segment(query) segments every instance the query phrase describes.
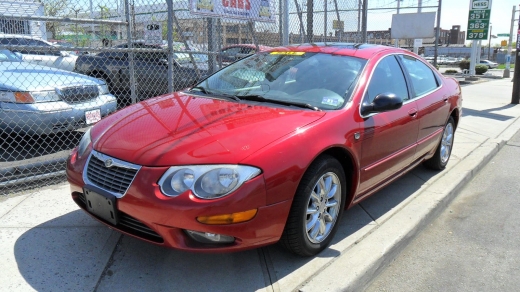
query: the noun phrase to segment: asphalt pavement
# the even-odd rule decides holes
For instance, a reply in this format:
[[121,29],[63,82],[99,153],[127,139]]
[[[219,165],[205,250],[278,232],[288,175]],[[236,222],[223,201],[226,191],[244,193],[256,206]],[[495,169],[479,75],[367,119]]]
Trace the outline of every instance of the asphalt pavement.
[[358,291],[367,287],[368,283],[390,264],[402,249],[448,205],[458,193],[520,128],[520,105],[510,105],[512,83],[505,79],[487,79],[463,87],[463,116],[457,130],[451,159],[445,171],[439,172],[431,171],[420,166],[363,202],[347,211],[340,222],[339,229],[331,246],[314,258],[302,258],[289,254],[276,245],[238,253],[220,254],[196,254],[161,248],[118,233],[96,222],[77,207],[70,197],[68,185],[64,183],[17,195],[0,196],[0,257],[3,261],[0,276],[0,291],[60,291],[64,290],[87,291],[250,291]]
[[366,292],[390,291],[519,291],[518,284],[520,277],[520,250],[517,245],[520,240],[520,211],[519,181],[520,165],[520,133],[519,131],[473,179],[438,217],[418,235],[368,288]]

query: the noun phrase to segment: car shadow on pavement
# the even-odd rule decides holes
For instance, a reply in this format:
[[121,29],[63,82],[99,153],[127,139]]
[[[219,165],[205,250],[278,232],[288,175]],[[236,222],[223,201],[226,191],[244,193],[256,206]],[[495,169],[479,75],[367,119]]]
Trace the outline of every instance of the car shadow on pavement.
[[82,211],[77,210],[55,218],[29,229],[21,228],[13,229],[12,234],[14,242],[14,255],[19,273],[30,286],[37,291],[93,291],[99,277],[113,249],[108,243],[117,234],[116,240],[112,240],[115,244],[119,235],[92,219]]
[[293,255],[276,244],[267,247],[235,253],[213,254],[192,253],[164,248],[127,236],[123,236],[100,224],[80,210],[74,211],[46,222],[23,232],[16,240],[14,251],[18,269],[27,283],[36,290],[59,290],[112,291],[125,287],[135,291],[145,290],[158,291],[166,290],[189,291],[253,291],[265,289],[271,285],[282,291],[292,290],[316,273],[359,241],[390,216],[392,210],[401,209],[401,203],[413,199],[414,195],[439,172],[431,171],[419,166],[411,172],[345,212],[331,246],[315,257],[305,258]]

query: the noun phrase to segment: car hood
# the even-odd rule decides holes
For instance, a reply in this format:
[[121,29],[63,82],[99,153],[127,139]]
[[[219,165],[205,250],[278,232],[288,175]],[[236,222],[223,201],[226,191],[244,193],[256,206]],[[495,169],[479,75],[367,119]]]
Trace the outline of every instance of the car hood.
[[95,78],[73,72],[61,70],[49,67],[31,64],[26,62],[0,62],[0,75],[3,77],[0,81],[0,90],[25,91],[52,90],[59,87],[74,85],[98,85],[103,84],[103,82]]
[[95,150],[114,157],[133,163],[146,166],[163,166],[197,164],[236,163],[276,140],[323,117],[325,112],[302,109],[292,109],[242,103],[192,96],[181,93],[174,94],[151,99],[126,108],[100,121],[91,131]]

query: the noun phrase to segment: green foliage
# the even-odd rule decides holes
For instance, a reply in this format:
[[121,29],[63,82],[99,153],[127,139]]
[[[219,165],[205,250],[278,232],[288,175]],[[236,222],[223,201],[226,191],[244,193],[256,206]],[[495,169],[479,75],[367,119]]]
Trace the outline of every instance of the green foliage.
[[449,69],[445,71],[445,74],[454,74],[459,72],[457,70]]
[[475,66],[475,70],[476,74],[481,75],[488,71],[488,66],[484,65],[480,65],[480,64]]
[[469,70],[470,65],[470,61],[466,59],[462,60],[459,64],[459,68],[462,70],[467,69]]
[[[497,68],[498,69],[504,69],[506,68],[505,64],[499,64]],[[510,69],[514,69],[515,65],[516,64],[510,64]]]

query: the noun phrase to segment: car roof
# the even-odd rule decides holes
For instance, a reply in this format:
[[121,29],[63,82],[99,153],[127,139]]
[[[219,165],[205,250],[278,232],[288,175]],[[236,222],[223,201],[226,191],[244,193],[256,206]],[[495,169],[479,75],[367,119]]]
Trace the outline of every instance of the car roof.
[[324,42],[320,43],[308,43],[277,47],[269,51],[285,51],[326,53],[330,54],[352,56],[367,59],[376,54],[383,51],[403,53],[411,53],[407,50],[387,46],[370,44],[352,43],[328,42]]

